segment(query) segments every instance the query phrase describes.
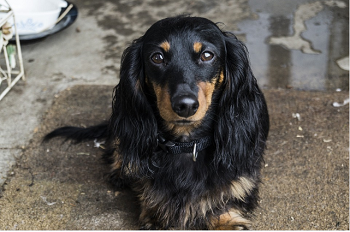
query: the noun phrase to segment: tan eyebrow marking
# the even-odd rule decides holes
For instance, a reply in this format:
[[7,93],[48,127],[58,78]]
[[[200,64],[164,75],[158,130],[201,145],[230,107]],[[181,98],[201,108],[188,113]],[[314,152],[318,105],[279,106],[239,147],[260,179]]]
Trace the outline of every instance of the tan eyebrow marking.
[[199,53],[201,51],[202,47],[202,43],[200,42],[195,42],[193,46],[194,51],[197,53]]
[[165,52],[168,52],[170,50],[170,46],[169,42],[165,41],[161,43],[160,46],[160,47],[164,49]]

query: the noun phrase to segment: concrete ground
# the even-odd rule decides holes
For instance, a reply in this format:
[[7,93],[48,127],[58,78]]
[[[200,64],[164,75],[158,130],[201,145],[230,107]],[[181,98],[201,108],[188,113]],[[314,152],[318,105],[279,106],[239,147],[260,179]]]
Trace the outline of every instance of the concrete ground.
[[42,136],[56,127],[66,125],[91,125],[108,119],[113,86],[117,84],[121,53],[132,40],[141,36],[152,23],[164,17],[187,13],[225,23],[224,29],[235,32],[248,46],[253,70],[266,97],[271,119],[271,127],[265,159],[260,207],[256,212],[254,230],[287,229],[349,230],[349,105],[334,107],[333,102],[341,103],[349,97],[349,80],[348,63],[342,64],[349,54],[348,22],[349,10],[347,1],[285,0],[194,1],[184,0],[175,2],[161,1],[93,1],[73,0],[79,11],[79,17],[72,26],[63,31],[39,41],[22,43],[22,49],[27,81],[18,83],[0,103],[0,186],[0,229],[48,229],[137,229],[139,208],[135,196],[129,191],[115,192],[105,179],[108,169],[99,158],[103,151],[92,143],[74,144],[57,140],[41,145]]

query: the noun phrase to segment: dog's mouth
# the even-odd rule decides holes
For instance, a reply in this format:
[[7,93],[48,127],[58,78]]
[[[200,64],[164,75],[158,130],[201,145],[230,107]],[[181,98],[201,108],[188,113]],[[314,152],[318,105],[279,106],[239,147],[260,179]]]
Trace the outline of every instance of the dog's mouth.
[[197,121],[182,119],[184,120],[178,120],[171,122],[174,124],[180,126],[186,126],[195,124]]
[[189,135],[193,130],[195,128],[199,126],[200,126],[202,120],[198,120],[180,119],[174,119],[176,120],[166,121],[166,125],[168,129],[169,130],[175,135],[180,136],[185,135]]

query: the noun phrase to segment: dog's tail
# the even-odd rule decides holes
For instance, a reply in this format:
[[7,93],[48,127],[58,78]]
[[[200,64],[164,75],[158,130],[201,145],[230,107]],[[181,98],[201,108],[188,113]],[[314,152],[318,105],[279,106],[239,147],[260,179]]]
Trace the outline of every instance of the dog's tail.
[[43,142],[46,142],[51,139],[57,137],[63,137],[67,139],[65,140],[73,140],[79,143],[80,142],[87,140],[100,139],[106,139],[108,136],[108,124],[107,122],[98,125],[85,128],[77,127],[70,127],[70,126],[58,128],[54,130],[48,134],[44,137]]

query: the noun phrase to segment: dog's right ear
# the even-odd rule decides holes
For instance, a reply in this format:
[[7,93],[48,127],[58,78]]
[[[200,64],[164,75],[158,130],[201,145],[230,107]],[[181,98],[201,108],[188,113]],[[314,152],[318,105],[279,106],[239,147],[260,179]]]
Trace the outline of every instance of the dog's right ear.
[[109,133],[112,138],[117,144],[117,149],[122,159],[122,167],[130,174],[139,174],[143,175],[148,172],[148,159],[157,145],[157,125],[156,120],[149,102],[143,90],[145,86],[144,63],[143,65],[142,54],[143,38],[141,37],[133,42],[131,46],[124,51],[122,58],[119,84],[115,87],[114,92],[112,114],[110,120]]

